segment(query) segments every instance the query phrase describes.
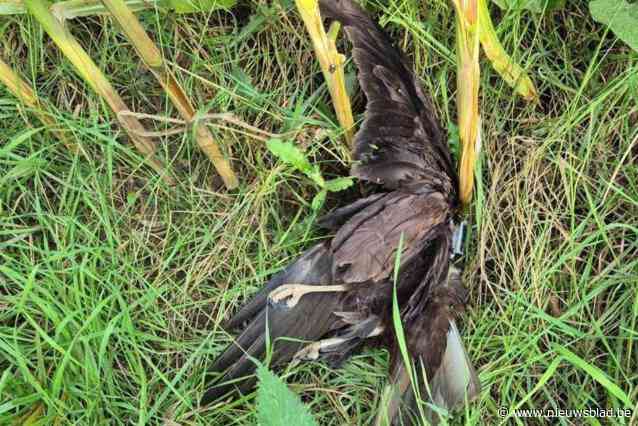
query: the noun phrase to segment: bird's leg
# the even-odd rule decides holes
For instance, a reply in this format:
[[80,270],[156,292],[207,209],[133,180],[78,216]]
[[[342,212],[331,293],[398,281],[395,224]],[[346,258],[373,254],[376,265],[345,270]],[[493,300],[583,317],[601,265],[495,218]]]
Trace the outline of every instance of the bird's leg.
[[318,285],[296,284],[285,284],[270,292],[268,297],[270,302],[274,304],[279,303],[285,303],[286,307],[290,308],[294,307],[305,294],[324,292],[344,292],[350,290],[350,285]]
[[321,352],[326,350],[332,348],[336,347],[350,340],[352,338],[340,337],[333,337],[314,342],[304,347],[295,354],[293,358],[293,362],[297,362],[307,360],[317,360]]
[[341,336],[328,338],[314,342],[304,347],[295,354],[293,358],[293,363],[306,360],[317,360],[321,353],[333,351],[337,349],[342,345],[354,339],[359,338],[363,339],[378,336],[384,332],[385,328],[383,325],[379,324],[368,333],[369,334],[363,335],[357,332],[357,325],[350,327],[351,331]]

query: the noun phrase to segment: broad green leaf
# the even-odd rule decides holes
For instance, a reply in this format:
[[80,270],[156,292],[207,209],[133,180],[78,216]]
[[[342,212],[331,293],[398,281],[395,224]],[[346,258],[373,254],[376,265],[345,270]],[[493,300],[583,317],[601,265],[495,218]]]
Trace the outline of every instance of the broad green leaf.
[[316,183],[316,184],[322,188],[326,185],[317,166],[312,165],[301,150],[291,142],[285,142],[278,139],[271,139],[266,142],[267,148],[282,161],[294,167],[303,173]]
[[319,168],[317,165],[314,165],[311,172],[306,174],[313,182],[319,186],[319,187],[324,188],[326,184]]
[[493,0],[501,9],[508,10],[529,10],[536,13],[548,12],[551,11],[561,9],[565,6],[565,0]]
[[337,192],[342,191],[350,187],[355,183],[352,177],[342,177],[340,178],[333,179],[325,182],[325,190],[332,192]]
[[591,14],[595,20],[608,26],[620,40],[626,43],[633,49],[638,51],[638,3],[632,3],[622,0],[592,0],[589,5]]
[[300,426],[318,426],[310,414],[306,406],[302,404],[298,396],[293,393],[280,378],[276,376],[265,367],[260,365],[257,370],[257,375],[259,380],[259,384],[257,392],[257,421],[260,426],[287,426],[291,425]]
[[286,163],[293,166],[300,171],[306,174],[309,174],[313,172],[313,167],[307,159],[302,151],[290,142],[285,142],[279,139],[271,139],[266,142],[266,145],[270,152],[277,156],[281,160]]

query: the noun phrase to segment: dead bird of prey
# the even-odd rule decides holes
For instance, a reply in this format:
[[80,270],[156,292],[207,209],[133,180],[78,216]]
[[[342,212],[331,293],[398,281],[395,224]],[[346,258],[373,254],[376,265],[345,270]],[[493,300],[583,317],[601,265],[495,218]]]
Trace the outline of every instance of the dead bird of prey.
[[[352,56],[357,67],[360,85],[367,99],[365,119],[355,138],[353,175],[377,188],[377,192],[331,213],[320,222],[335,233],[334,237],[311,248],[275,277],[225,324],[227,329],[244,328],[242,333],[213,363],[211,371],[218,374],[215,383],[202,397],[202,404],[207,404],[234,390],[247,393],[256,385],[255,365],[250,358],[264,359],[268,339],[272,351],[271,366],[317,358],[338,364],[367,341],[374,339],[387,345],[391,354],[390,377],[392,393],[383,411],[392,424],[417,424],[418,412],[434,423],[438,419],[430,405],[420,403],[420,399],[449,410],[476,396],[481,386],[462,343],[455,321],[461,313],[466,297],[459,273],[450,260],[455,217],[459,214],[458,180],[444,133],[429,102],[403,54],[393,47],[389,38],[361,7],[350,0],[320,0],[321,12],[326,17],[340,22],[353,46]],[[391,317],[394,265],[401,238],[403,242],[396,288],[403,328],[412,365],[407,369],[400,354]],[[414,384],[409,375],[410,370],[414,372]]]

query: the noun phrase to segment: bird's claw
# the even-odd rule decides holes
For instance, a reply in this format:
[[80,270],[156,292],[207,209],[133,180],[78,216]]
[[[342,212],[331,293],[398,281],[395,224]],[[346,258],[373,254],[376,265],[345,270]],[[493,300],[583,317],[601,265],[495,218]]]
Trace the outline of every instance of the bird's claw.
[[317,341],[307,345],[298,351],[294,356],[294,360],[299,361],[316,360],[319,358],[320,352],[322,345],[321,341]]
[[302,296],[310,293],[333,292],[342,292],[347,291],[351,288],[347,285],[319,285],[297,284],[285,284],[270,292],[268,297],[270,304],[277,304],[284,303],[287,308],[292,308],[297,305]]
[[309,292],[302,287],[306,287],[305,286],[294,284],[284,285],[270,292],[268,297],[271,304],[277,304],[284,303],[287,308],[291,308],[297,305],[302,296]]

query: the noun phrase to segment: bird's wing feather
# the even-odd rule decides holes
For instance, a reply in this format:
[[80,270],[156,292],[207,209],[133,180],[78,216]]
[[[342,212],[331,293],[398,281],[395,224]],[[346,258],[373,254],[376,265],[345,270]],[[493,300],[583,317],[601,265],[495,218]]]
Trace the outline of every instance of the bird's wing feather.
[[330,331],[340,319],[332,313],[340,310],[340,293],[316,293],[303,296],[293,308],[269,304],[268,296],[271,291],[285,284],[328,285],[332,283],[332,258],[327,244],[319,244],[306,252],[299,259],[269,281],[264,288],[233,318],[229,321],[229,325],[236,326],[248,323],[243,332],[215,360],[209,370],[217,375],[212,380],[216,383],[206,391],[201,403],[206,404],[233,390],[248,391],[254,387],[256,380],[252,375],[256,367],[253,359],[264,360],[269,340],[272,351],[271,365],[276,365],[290,361],[298,350],[308,343],[316,340]]
[[224,324],[224,328],[230,330],[238,328],[247,322],[253,319],[257,314],[263,310],[267,302],[268,295],[277,288],[287,283],[315,283],[330,284],[330,278],[325,274],[329,274],[331,270],[331,257],[326,255],[326,248],[324,243],[320,243],[308,250],[304,253],[295,261],[280,272],[274,275],[264,286],[261,290],[257,293],[231,318]]
[[448,204],[440,194],[416,195],[396,191],[389,194],[368,206],[356,214],[338,230],[331,243],[333,254],[333,276],[336,282],[357,283],[369,282],[374,283],[384,282],[391,276],[400,240],[403,239],[403,251],[401,255],[401,266],[405,265],[432,243],[438,233],[439,227],[447,221],[450,212]]
[[432,183],[438,186],[443,184],[446,192],[456,192],[457,181],[446,139],[436,118],[432,107],[424,95],[420,85],[400,50],[395,49],[387,36],[359,5],[350,0],[320,0],[321,13],[326,17],[340,22],[353,46],[353,57],[358,69],[358,79],[367,99],[365,119],[355,139],[354,158],[357,162],[351,173],[361,179],[381,184],[390,189],[395,189],[418,181],[422,184]]
[[271,352],[270,365],[277,366],[291,361],[296,353],[308,344],[317,340],[330,331],[339,319],[332,313],[339,310],[340,293],[314,293],[303,296],[296,306],[289,308],[267,304],[242,333],[215,361],[210,371],[220,373],[214,379],[215,384],[208,389],[201,400],[201,404],[205,405],[234,390],[248,392],[253,389],[256,383],[256,378],[253,374],[256,368],[255,360],[263,361],[266,357],[269,344]]

